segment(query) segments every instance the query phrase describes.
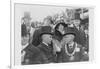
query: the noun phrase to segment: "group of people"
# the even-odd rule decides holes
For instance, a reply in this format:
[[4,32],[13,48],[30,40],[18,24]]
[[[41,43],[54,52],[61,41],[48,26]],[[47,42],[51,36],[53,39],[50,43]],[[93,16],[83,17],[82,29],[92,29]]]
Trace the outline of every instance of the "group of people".
[[88,37],[88,30],[83,28],[83,25],[79,24],[83,21],[78,18],[72,20],[74,24],[67,24],[63,21],[61,20],[57,21],[56,25],[53,25],[53,21],[47,20],[45,20],[46,24],[45,22],[46,25],[42,26],[37,29],[35,29],[33,34],[31,35],[27,30],[26,24],[24,22],[21,26],[22,34],[21,32],[22,42],[21,40],[22,49],[21,53],[22,53],[21,61],[23,65],[34,64],[38,64],[55,63],[72,62],[84,61],[88,61],[89,59],[89,55],[88,51],[89,53]]

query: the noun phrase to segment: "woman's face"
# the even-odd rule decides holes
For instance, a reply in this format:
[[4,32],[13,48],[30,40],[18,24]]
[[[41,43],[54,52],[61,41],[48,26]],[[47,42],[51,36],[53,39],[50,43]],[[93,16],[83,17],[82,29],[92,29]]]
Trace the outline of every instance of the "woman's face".
[[60,24],[58,28],[59,31],[63,31],[64,27],[64,26]]

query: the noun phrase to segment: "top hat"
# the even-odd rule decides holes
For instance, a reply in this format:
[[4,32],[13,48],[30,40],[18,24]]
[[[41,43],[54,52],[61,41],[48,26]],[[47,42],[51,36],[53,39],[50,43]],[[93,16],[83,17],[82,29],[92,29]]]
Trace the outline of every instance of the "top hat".
[[80,20],[80,13],[75,12],[77,13],[75,13],[75,18],[73,19],[77,20]]
[[28,12],[24,12],[24,17],[22,18],[24,21],[25,18],[31,20],[30,13]]
[[53,29],[49,26],[45,26],[41,28],[41,30],[40,37],[45,34],[53,35],[52,30]]
[[70,34],[76,36],[76,32],[74,28],[68,28],[70,27],[66,28],[65,29],[65,35],[64,33],[63,37]]

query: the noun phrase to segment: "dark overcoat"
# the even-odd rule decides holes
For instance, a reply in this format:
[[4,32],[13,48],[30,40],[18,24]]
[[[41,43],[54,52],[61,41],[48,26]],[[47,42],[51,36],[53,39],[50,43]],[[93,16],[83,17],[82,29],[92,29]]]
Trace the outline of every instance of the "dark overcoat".
[[24,50],[26,53],[24,57],[24,62],[22,62],[23,65],[32,64],[37,64],[48,63],[44,60],[46,60],[45,57],[45,55],[40,51],[41,50],[31,44],[29,44]]
[[35,46],[38,46],[40,44],[41,40],[40,41],[40,36],[39,36],[41,32],[41,28],[40,28],[36,30],[35,29],[33,36],[32,44]]
[[75,40],[77,43],[83,45],[81,46],[85,46],[85,41],[86,43],[85,39],[86,41],[85,33],[86,32],[84,32],[80,29],[78,30],[75,26],[74,28],[77,35],[76,34],[77,39],[76,37]]
[[25,23],[21,24],[21,35],[22,37],[27,35],[27,29],[25,24],[23,24]]
[[43,43],[42,43],[37,47],[41,50],[41,54],[42,52],[45,56],[45,59],[43,63],[47,62],[50,63],[56,62],[56,56],[53,52],[53,48],[50,46],[48,46]]

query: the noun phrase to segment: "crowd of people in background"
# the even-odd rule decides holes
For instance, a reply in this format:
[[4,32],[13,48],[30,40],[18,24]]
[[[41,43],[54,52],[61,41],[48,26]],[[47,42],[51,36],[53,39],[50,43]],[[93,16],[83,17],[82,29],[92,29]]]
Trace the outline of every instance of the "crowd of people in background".
[[79,8],[77,9],[66,9],[66,11],[59,14],[58,13],[52,16],[46,16],[43,21],[44,22],[34,21],[30,21],[33,19],[29,16],[31,16],[29,12],[25,12],[24,15],[21,20],[21,43],[22,47],[21,56],[21,61],[23,65],[32,64],[37,64],[54,63],[71,62],[84,61],[88,61],[89,59],[89,32],[88,34],[89,28],[88,30],[89,24],[89,10],[85,8]]

